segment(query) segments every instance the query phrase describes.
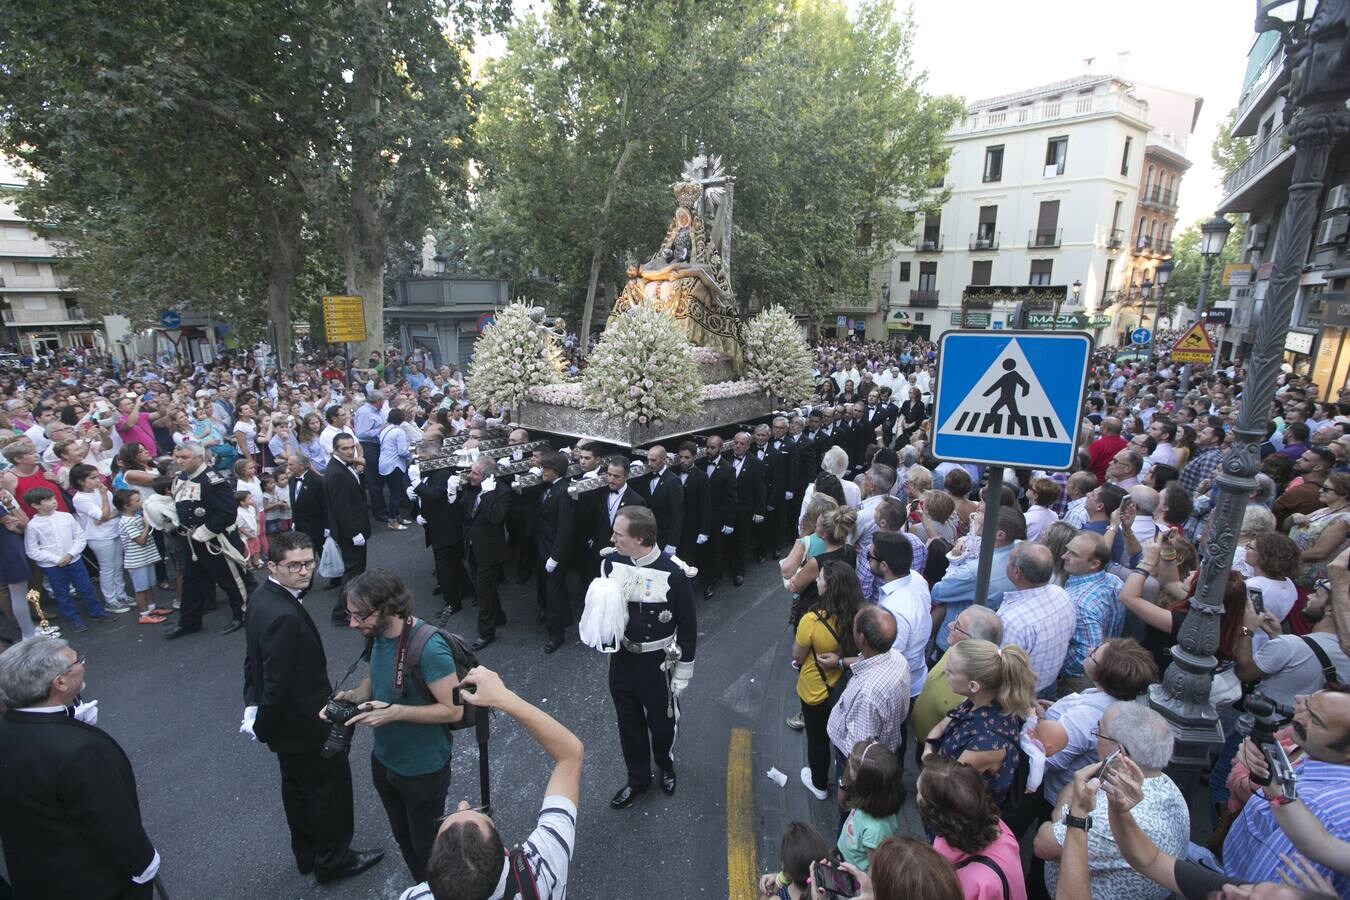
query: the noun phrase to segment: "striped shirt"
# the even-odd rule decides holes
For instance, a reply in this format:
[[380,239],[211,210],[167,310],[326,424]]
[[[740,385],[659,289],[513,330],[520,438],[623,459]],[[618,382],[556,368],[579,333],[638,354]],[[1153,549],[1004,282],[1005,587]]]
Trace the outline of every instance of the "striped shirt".
[[1017,645],[1027,653],[1036,678],[1036,689],[1038,693],[1054,684],[1063,665],[1075,624],[1074,604],[1064,589],[1051,583],[1022,590],[1011,590],[1004,593],[997,614],[1004,624],[1003,646]]
[[1063,675],[1071,677],[1082,676],[1084,663],[1087,657],[1104,639],[1121,635],[1124,623],[1124,607],[1117,599],[1123,584],[1117,576],[1106,571],[1080,575],[1072,575],[1066,580],[1065,588],[1077,610],[1075,623],[1063,667]]
[[138,512],[134,515],[121,515],[118,520],[118,526],[123,539],[124,549],[124,568],[130,570],[160,562],[161,558],[153,538],[153,528],[144,545],[137,543],[136,539],[140,537],[145,524],[142,512]]
[[[565,900],[570,859],[574,850],[577,808],[571,800],[561,795],[545,796],[536,827],[521,847],[534,878],[539,900]],[[431,900],[433,895],[427,883],[424,882],[404,891],[399,900]],[[500,900],[505,893],[509,867],[503,859],[502,871],[498,884],[488,900]]]
[[[1283,868],[1279,854],[1292,855],[1296,850],[1273,816],[1269,802],[1259,792],[1250,798],[1233,824],[1224,842],[1223,854],[1226,872],[1235,883],[1280,882],[1279,871]],[[1329,763],[1307,758],[1297,765],[1299,801],[1317,817],[1333,837],[1342,841],[1350,840],[1350,765]],[[1310,863],[1322,874],[1331,880],[1341,898],[1350,898],[1350,877],[1338,874],[1319,864]]]

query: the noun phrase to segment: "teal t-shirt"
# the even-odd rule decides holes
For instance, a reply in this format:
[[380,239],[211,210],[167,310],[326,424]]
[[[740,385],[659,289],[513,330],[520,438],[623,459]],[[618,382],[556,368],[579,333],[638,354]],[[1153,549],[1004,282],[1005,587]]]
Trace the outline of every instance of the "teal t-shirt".
[[868,869],[868,853],[885,840],[898,832],[898,818],[894,814],[878,820],[859,809],[854,809],[850,813],[839,835],[837,846],[844,860],[863,871]]
[[[443,724],[420,724],[404,722],[392,722],[373,729],[373,754],[386,768],[400,775],[410,777],[428,774],[440,770],[449,762],[452,752],[452,739]],[[413,682],[410,672],[405,674],[402,696],[395,696],[393,681],[398,639],[375,636],[371,655],[370,674],[374,700],[413,706],[424,706],[430,704]],[[420,662],[425,681],[430,685],[456,671],[453,655],[442,636],[434,635],[424,647]]]

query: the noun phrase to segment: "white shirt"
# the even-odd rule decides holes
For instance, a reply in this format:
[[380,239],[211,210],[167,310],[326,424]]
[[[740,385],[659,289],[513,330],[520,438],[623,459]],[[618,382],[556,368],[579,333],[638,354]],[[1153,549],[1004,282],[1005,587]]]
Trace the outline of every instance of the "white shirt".
[[1025,517],[1027,531],[1026,540],[1037,541],[1048,527],[1059,519],[1053,511],[1045,507],[1033,504],[1028,508]]
[[69,556],[73,560],[79,557],[86,545],[86,538],[83,530],[71,514],[58,510],[49,516],[35,515],[31,517],[24,534],[26,555],[40,566],[55,567],[63,556]]
[[[120,534],[117,515],[105,522],[97,521],[103,516],[103,504],[98,492],[75,492],[72,497],[74,509],[87,540],[114,540]],[[112,509],[110,497],[108,508]]]
[[925,655],[925,649],[931,634],[932,625],[931,608],[932,604],[928,586],[922,577],[912,573],[885,583],[878,588],[878,605],[890,612],[896,621],[897,632],[892,651],[904,657],[909,669],[911,699],[921,693],[928,670]]

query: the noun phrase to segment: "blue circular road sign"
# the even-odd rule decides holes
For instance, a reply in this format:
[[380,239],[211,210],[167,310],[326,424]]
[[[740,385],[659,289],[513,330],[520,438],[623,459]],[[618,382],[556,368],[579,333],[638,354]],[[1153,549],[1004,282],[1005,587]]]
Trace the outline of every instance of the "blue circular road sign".
[[1137,345],[1145,345],[1149,343],[1151,336],[1151,332],[1146,328],[1141,327],[1134,330],[1131,335],[1132,342]]
[[170,310],[162,313],[160,319],[161,327],[168,329],[178,328],[181,323],[181,315],[178,311]]

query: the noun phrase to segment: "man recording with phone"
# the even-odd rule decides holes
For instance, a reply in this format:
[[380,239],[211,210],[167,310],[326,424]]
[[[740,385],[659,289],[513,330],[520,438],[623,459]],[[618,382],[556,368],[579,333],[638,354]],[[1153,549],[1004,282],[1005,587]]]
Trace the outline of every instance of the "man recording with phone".
[[[443,813],[451,774],[452,738],[447,725],[463,718],[463,709],[453,702],[453,691],[458,683],[454,655],[442,634],[433,632],[418,651],[417,631],[433,627],[412,617],[412,594],[398,577],[385,569],[372,569],[347,584],[341,593],[351,628],[367,639],[368,676],[354,689],[335,693],[335,699],[357,704],[357,713],[347,720],[348,725],[366,725],[374,730],[371,764],[372,780],[386,810],[395,839],[415,880],[424,880],[439,820]],[[331,722],[326,706],[320,716]]]
[[575,831],[584,749],[579,739],[564,726],[505,687],[499,675],[481,665],[469,671],[462,682],[464,702],[480,708],[496,708],[519,723],[555,761],[535,829],[519,848],[509,853],[490,816],[462,801],[440,827],[428,867],[427,881],[405,891],[399,900],[496,900],[506,895],[558,900],[566,896],[570,859],[575,846]]

